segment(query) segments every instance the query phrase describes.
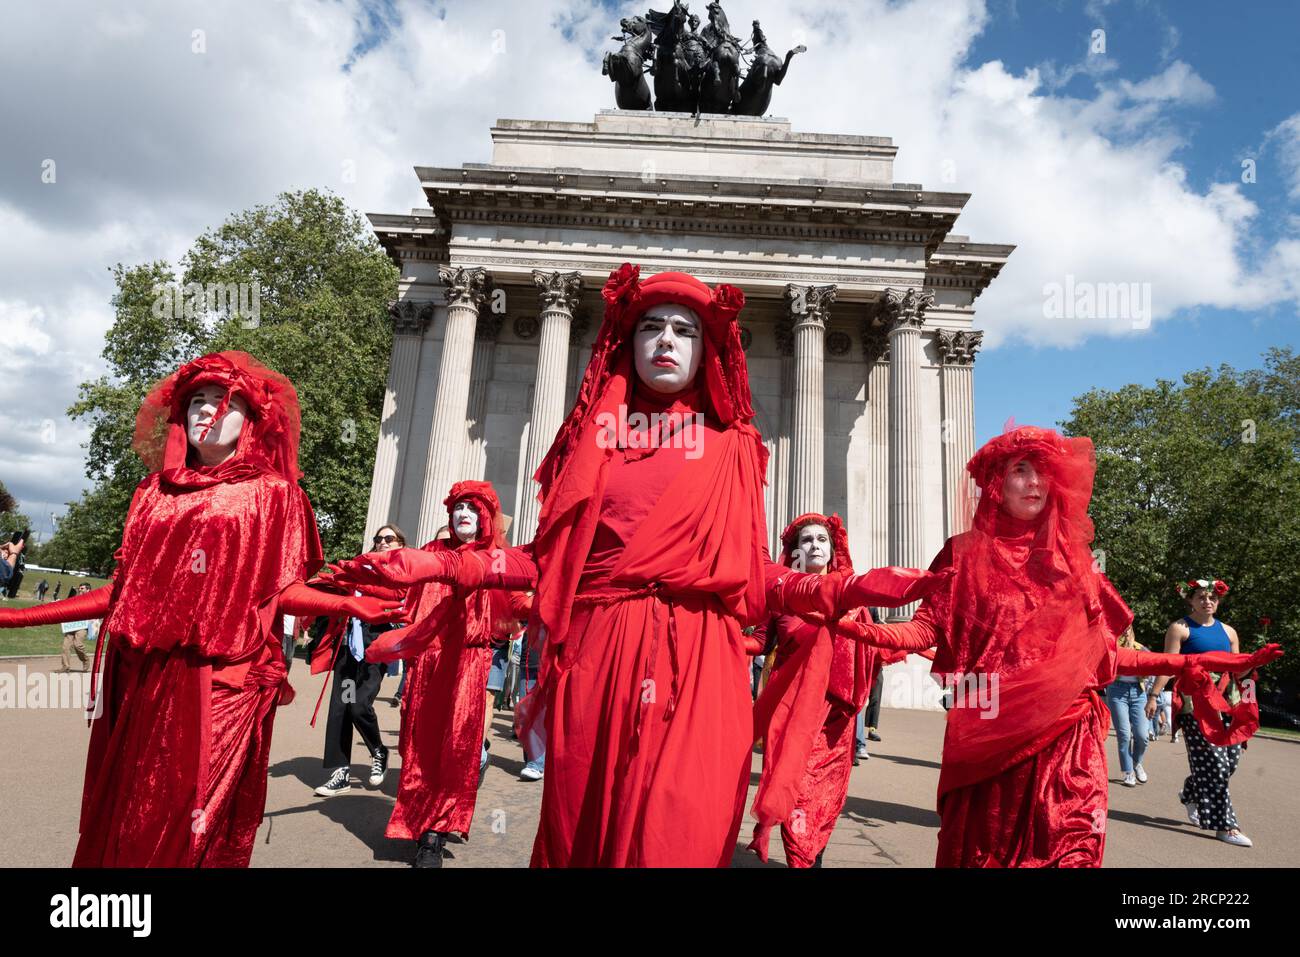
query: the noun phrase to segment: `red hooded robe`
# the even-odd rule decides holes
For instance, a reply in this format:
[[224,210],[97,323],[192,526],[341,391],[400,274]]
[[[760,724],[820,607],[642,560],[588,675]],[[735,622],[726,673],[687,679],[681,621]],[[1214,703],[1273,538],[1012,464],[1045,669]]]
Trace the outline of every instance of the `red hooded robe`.
[[[93,724],[86,768],[80,838],[73,866],[247,866],[264,808],[269,748],[275,705],[289,698],[276,598],[289,584],[306,579],[320,566],[322,556],[314,514],[297,480],[299,417],[296,393],[288,380],[241,352],[227,352],[194,359],[154,388],[139,411],[135,447],[153,471],[138,485],[128,513],[103,634],[108,635],[101,715]],[[233,458],[214,468],[187,466],[186,403],[197,386],[220,383],[246,401],[249,412]]]

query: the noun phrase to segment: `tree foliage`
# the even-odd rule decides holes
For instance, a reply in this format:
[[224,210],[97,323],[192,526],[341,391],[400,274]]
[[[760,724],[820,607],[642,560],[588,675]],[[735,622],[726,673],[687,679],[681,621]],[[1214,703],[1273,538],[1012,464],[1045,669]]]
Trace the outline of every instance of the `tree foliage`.
[[305,474],[303,485],[317,511],[327,556],[352,555],[361,542],[391,343],[386,307],[396,294],[397,271],[377,244],[363,219],[332,194],[310,190],[280,195],[275,203],[240,212],[198,238],[176,269],[164,262],[113,267],[115,319],[102,351],[110,374],[83,384],[69,414],[91,422],[87,473],[96,486],[71,508],[43,553],[61,563],[105,573],[111,566],[133,489],[146,472],[131,446],[136,412],[149,389],[184,362],[209,352],[240,348],[291,379],[298,391],[302,412],[301,466]]
[[1278,674],[1300,675],[1300,565],[1294,559],[1300,548],[1300,359],[1290,349],[1269,350],[1264,369],[1239,373],[1227,365],[1187,373],[1180,384],[1159,379],[1153,387],[1130,385],[1116,391],[1093,390],[1076,399],[1071,419],[1063,424],[1066,433],[1092,437],[1099,460],[1092,507],[1104,569],[1134,611],[1139,641],[1159,648],[1168,623],[1187,612],[1174,587],[1183,580],[1208,576],[1225,580],[1231,589],[1221,608],[1221,619],[1237,628],[1244,649],[1253,649],[1266,640],[1281,641],[1289,653],[1274,667]]

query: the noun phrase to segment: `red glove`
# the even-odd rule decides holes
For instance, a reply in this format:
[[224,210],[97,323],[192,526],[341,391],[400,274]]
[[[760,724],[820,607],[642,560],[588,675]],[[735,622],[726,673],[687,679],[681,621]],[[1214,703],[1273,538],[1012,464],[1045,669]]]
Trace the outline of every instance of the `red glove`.
[[355,617],[372,624],[395,623],[408,623],[407,613],[403,604],[394,600],[368,597],[330,594],[297,582],[282,591],[279,597],[278,608],[281,613],[309,617],[322,616],[341,617],[346,616]]
[[370,553],[329,566],[342,584],[408,586],[433,581],[452,583],[456,581],[461,562],[461,553],[456,551],[431,552],[408,548],[402,548],[380,553]]
[[1136,676],[1163,675],[1180,675],[1195,656],[1151,652],[1133,648],[1117,647],[1116,665],[1117,675]]
[[841,619],[839,623],[840,634],[882,649],[921,653],[935,645],[938,639],[937,631],[925,608],[921,608],[910,621],[887,625]]
[[1272,643],[1249,655],[1226,652],[1207,652],[1184,656],[1203,668],[1212,671],[1240,674],[1252,671],[1282,656],[1283,650],[1280,644]]
[[517,548],[496,548],[488,550],[476,550],[457,553],[461,559],[455,582],[462,587],[479,587],[523,591],[536,589],[538,574],[537,567],[529,555]]
[[89,592],[46,604],[23,609],[0,608],[0,627],[15,628],[104,618],[108,611],[112,589],[112,585],[106,585]]
[[872,570],[864,574],[850,576],[845,580],[840,608],[846,610],[866,606],[896,608],[924,598],[939,587],[946,579],[949,572],[939,573],[899,567],[885,567]]

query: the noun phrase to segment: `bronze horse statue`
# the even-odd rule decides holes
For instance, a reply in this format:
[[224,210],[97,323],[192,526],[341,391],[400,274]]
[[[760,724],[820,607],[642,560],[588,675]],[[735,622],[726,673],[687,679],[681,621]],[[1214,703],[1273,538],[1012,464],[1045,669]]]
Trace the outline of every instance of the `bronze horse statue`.
[[675,112],[694,112],[696,105],[696,97],[692,88],[692,71],[684,53],[682,41],[686,35],[689,16],[688,7],[679,0],[675,0],[670,12],[649,11],[646,18],[655,40],[654,75],[654,107],[656,111]]
[[602,75],[608,75],[615,84],[616,104],[622,110],[648,110],[651,105],[651,92],[644,73],[655,40],[645,17],[637,16],[630,18],[623,18],[620,23],[623,33],[613,39],[624,41],[619,53],[606,53],[602,64]]
[[748,73],[740,86],[739,94],[734,107],[734,112],[740,115],[763,116],[770,106],[773,88],[781,83],[785,76],[790,62],[795,54],[806,52],[806,47],[802,44],[787,52],[783,62],[768,46],[759,23],[756,19],[753,23],[753,59]]

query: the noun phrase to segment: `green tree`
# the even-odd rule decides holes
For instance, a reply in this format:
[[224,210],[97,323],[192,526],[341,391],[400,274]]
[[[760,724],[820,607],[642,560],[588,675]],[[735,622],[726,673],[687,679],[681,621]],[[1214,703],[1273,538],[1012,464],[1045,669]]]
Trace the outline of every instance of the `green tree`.
[[7,541],[13,532],[23,532],[31,529],[31,520],[24,514],[18,511],[18,503],[2,482],[0,482],[0,537]]
[[1090,436],[1097,448],[1098,467],[1091,511],[1098,531],[1095,543],[1106,572],[1134,611],[1139,641],[1159,648],[1167,624],[1187,610],[1174,589],[1179,581],[1208,575],[1228,581],[1231,589],[1220,616],[1238,630],[1245,650],[1263,643],[1264,619],[1270,620],[1266,638],[1284,643],[1289,654],[1271,670],[1276,674],[1300,675],[1300,565],[1294,561],[1300,545],[1300,397],[1296,376],[1298,360],[1289,350],[1273,350],[1265,357],[1265,369],[1239,373],[1227,365],[1187,373],[1180,384],[1159,379],[1153,387],[1130,385],[1115,391],[1093,390],[1075,399],[1072,417],[1062,425],[1068,434]]
[[303,485],[316,508],[327,556],[353,555],[361,541],[391,342],[386,306],[396,296],[397,272],[361,218],[334,195],[309,190],[279,195],[275,203],[240,212],[199,237],[176,269],[163,262],[113,268],[115,319],[104,346],[110,374],[83,384],[69,415],[90,420],[87,473],[96,486],[71,507],[44,552],[65,564],[105,573],[110,567],[133,489],[146,472],[131,446],[136,412],[149,388],[184,362],[207,352],[243,349],[294,381],[302,409],[300,464],[305,474]]

